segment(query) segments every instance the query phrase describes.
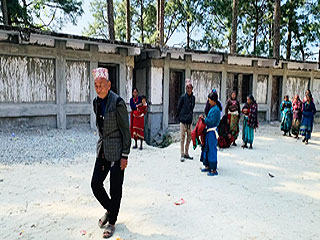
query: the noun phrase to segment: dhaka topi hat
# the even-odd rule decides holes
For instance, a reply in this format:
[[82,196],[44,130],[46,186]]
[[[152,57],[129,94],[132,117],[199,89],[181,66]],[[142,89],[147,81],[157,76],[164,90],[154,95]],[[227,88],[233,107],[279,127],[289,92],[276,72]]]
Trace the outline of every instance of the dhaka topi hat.
[[104,68],[96,68],[92,70],[92,73],[94,80],[99,78],[103,78],[107,80],[109,80],[108,73],[108,69]]

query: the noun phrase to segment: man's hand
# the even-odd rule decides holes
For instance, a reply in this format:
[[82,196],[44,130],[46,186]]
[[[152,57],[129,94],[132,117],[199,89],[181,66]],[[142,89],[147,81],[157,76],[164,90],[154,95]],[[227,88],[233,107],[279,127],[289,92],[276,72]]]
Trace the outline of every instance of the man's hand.
[[121,160],[120,164],[121,170],[123,170],[127,167],[128,161],[127,159],[123,158],[121,158],[120,162]]

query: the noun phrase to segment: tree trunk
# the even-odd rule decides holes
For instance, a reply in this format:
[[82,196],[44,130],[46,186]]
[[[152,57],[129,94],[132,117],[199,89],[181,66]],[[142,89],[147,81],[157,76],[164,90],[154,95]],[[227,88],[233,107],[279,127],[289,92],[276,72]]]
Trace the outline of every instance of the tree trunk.
[[190,27],[191,23],[190,25],[189,21],[187,21],[187,32],[186,30],[187,35],[187,39],[186,48],[189,49],[190,49]]
[[130,0],[126,0],[126,27],[126,39],[129,44],[131,41],[131,17],[130,10],[131,12],[130,7]]
[[159,45],[162,46],[164,45],[164,10],[165,4],[164,0],[158,0],[157,4],[158,6],[158,32],[159,36],[158,37]]
[[7,0],[1,0],[2,13],[3,17],[3,21],[4,25],[9,25],[8,9],[7,4]]
[[268,40],[269,44],[269,52],[268,56],[271,57],[273,55],[272,48],[273,34],[272,36],[273,30],[272,23],[270,23],[269,26],[269,42]]
[[277,61],[278,62],[280,58],[280,18],[281,20],[280,4],[281,0],[275,0],[274,7],[274,37],[273,52],[273,56]]
[[144,9],[143,0],[140,0],[140,9],[141,7],[140,11],[141,9],[140,14],[140,22],[141,20],[140,24],[141,22],[140,28],[141,26],[141,42],[143,45],[144,41],[144,27],[143,12]]
[[252,41],[254,41],[253,45],[254,43],[253,50],[253,54],[255,55],[257,54],[256,50],[257,46],[258,30],[259,24],[259,16],[260,18],[259,13],[258,4],[258,0],[256,0],[254,5],[255,9],[255,25],[254,36],[254,40]]
[[291,52],[292,38],[292,30],[290,26],[290,19],[289,21],[288,34],[287,39],[288,37],[287,41],[287,45],[286,48],[287,46],[286,53],[286,60],[290,60],[291,56]]
[[319,50],[318,61],[318,68],[320,68],[320,48],[319,46]]
[[107,6],[108,22],[109,38],[110,40],[114,41],[115,39],[114,21],[114,13],[113,0],[107,0]]
[[232,18],[232,30],[231,41],[230,52],[231,54],[235,54],[237,51],[237,27],[238,9],[238,0],[233,0]]
[[257,42],[258,28],[258,19],[256,19],[255,28],[254,37],[254,41],[253,52],[256,56],[257,52],[256,54]]

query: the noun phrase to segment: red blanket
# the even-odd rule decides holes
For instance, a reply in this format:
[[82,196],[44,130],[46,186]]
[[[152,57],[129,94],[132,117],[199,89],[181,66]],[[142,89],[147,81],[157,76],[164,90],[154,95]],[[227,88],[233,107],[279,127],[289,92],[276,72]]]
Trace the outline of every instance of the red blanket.
[[206,125],[203,119],[199,117],[196,125],[191,134],[192,138],[193,146],[194,150],[196,148],[198,144],[204,145],[205,143],[205,136],[203,132],[206,127]]

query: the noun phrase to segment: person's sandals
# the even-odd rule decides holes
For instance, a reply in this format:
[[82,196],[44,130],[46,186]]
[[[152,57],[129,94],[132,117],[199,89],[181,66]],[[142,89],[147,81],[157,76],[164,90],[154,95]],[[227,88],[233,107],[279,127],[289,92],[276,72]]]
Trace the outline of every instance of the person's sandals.
[[211,170],[208,168],[203,168],[202,167],[201,172],[209,172]]
[[107,211],[100,219],[99,218],[98,225],[101,229],[102,228],[106,225],[109,220],[109,215]]
[[105,228],[105,229],[103,233],[103,238],[108,238],[112,237],[115,231],[115,226],[114,226],[110,224],[108,224]]
[[184,162],[185,160],[184,156],[183,158],[182,156],[180,159],[180,162]]
[[193,160],[193,157],[192,157],[188,155],[184,155],[184,158],[189,160]]
[[211,171],[206,174],[209,176],[217,176],[218,174],[218,172],[216,171]]

